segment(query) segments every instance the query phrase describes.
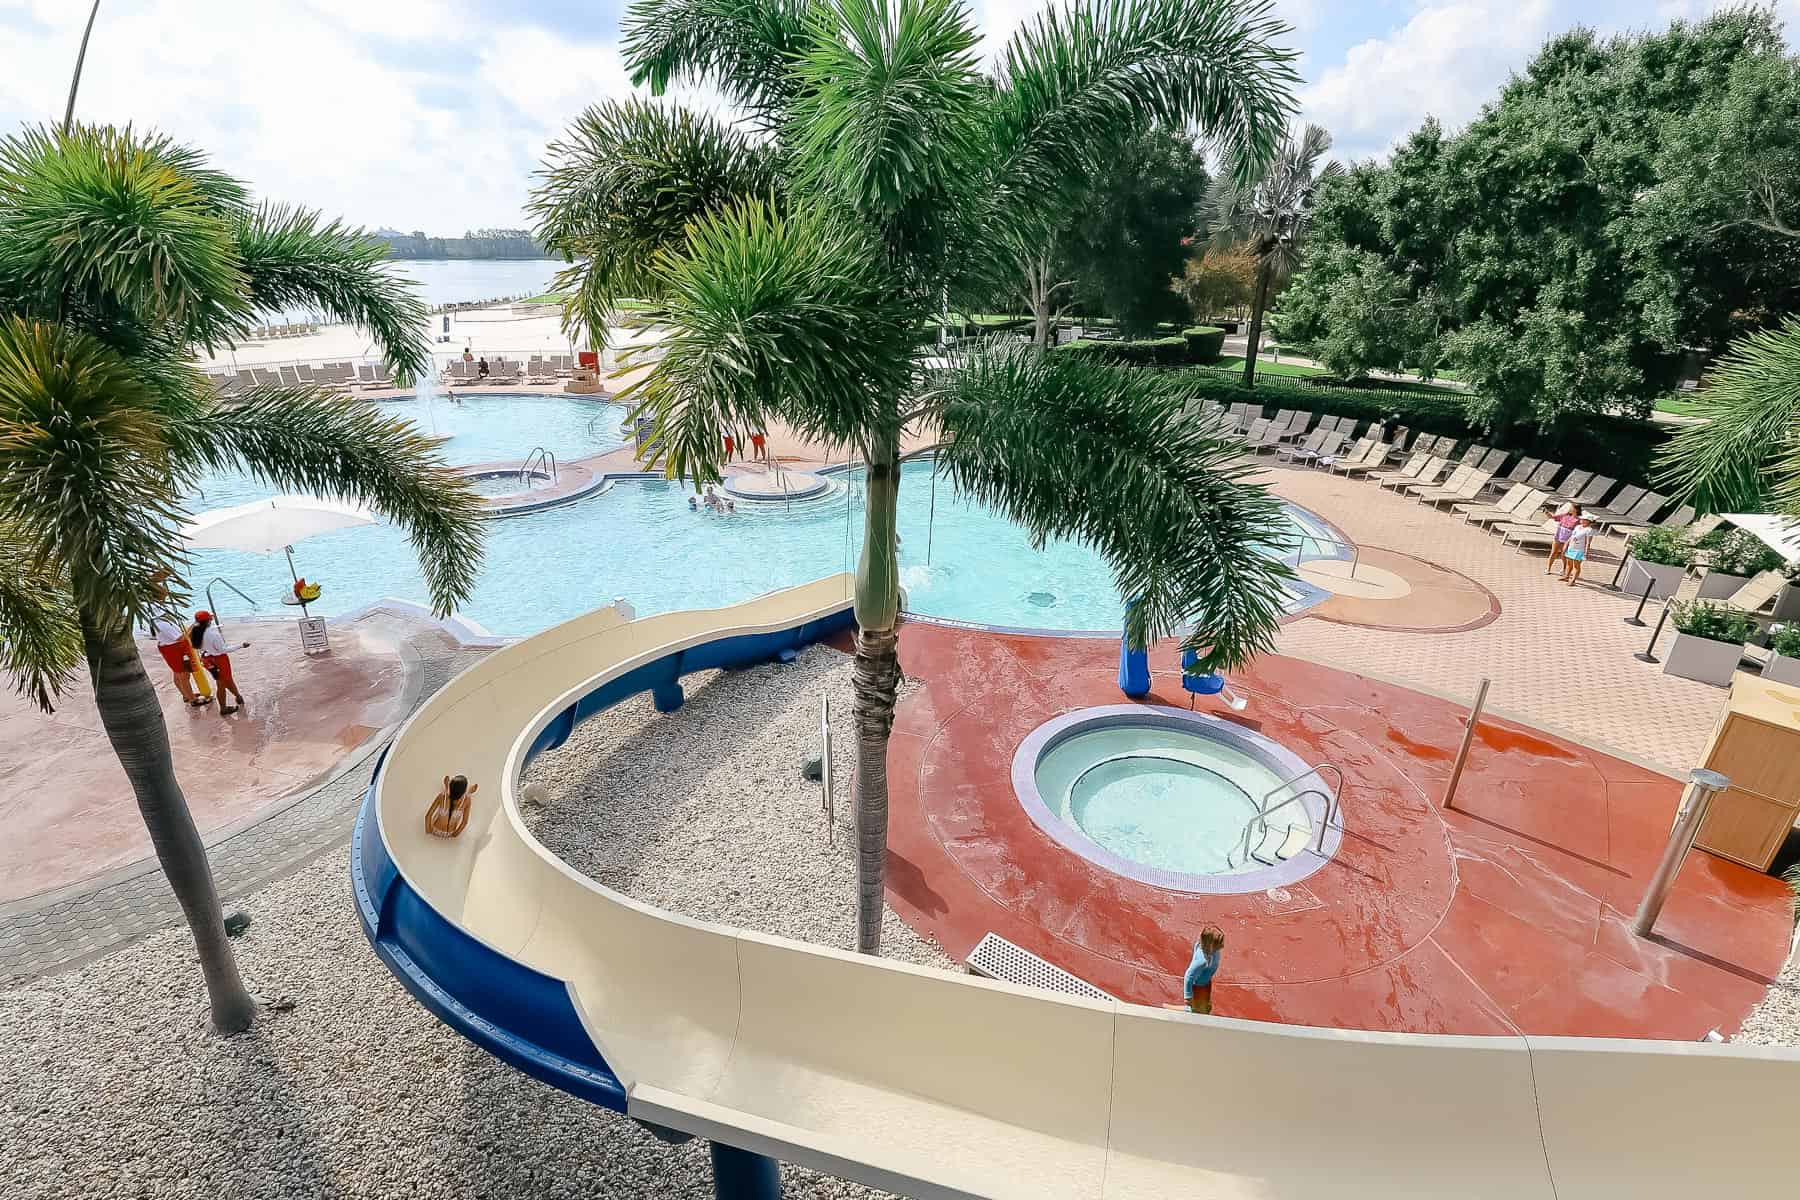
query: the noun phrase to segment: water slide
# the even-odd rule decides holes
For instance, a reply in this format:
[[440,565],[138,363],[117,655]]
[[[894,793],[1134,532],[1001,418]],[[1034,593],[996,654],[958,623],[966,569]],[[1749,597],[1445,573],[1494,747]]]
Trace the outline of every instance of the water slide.
[[[1561,1200],[1781,1194],[1793,1186],[1786,1145],[1800,1073],[1800,1051],[1559,1038],[1396,1035],[1282,1026],[1079,999],[696,921],[637,902],[581,876],[535,840],[518,813],[517,779],[533,755],[562,743],[581,719],[645,690],[665,712],[680,704],[683,673],[773,660],[850,624],[850,578],[839,575],[727,608],[632,619],[603,608],[490,654],[427,701],[401,731],[379,767],[356,825],[351,865],[360,919],[378,955],[419,1001],[463,1035],[528,1074],[673,1135],[711,1139],[719,1196],[772,1196],[780,1184],[772,1159],[797,1163],[909,1196],[1072,1198],[1103,1200],[1460,1197]],[[482,786],[468,829],[454,841],[426,836],[422,816],[443,775],[460,771]]]

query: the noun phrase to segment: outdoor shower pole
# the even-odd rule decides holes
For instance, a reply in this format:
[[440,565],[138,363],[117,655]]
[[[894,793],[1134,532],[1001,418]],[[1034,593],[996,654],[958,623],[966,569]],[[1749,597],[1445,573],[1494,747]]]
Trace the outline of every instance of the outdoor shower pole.
[[1443,808],[1453,809],[1453,801],[1485,704],[1491,681],[1484,676],[1480,683],[1474,703],[1470,711],[1462,741],[1456,756],[1443,801]]
[[1690,773],[1690,781],[1677,814],[1662,858],[1650,882],[1634,917],[1632,929],[1636,936],[1646,937],[1650,935],[1675,880],[1705,818],[1715,795],[1731,785],[1729,779],[1721,773],[1704,768],[1695,768]]

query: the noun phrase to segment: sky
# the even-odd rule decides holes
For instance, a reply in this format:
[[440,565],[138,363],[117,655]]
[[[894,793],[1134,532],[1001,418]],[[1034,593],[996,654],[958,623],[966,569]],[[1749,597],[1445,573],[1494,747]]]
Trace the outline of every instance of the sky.
[[[632,91],[616,49],[622,0],[102,0],[76,110],[83,120],[152,126],[208,151],[219,166],[247,180],[260,195],[318,208],[360,224],[454,236],[470,228],[524,226],[523,205],[546,146],[587,105]],[[1728,0],[1275,0],[1299,56],[1301,117],[1332,130],[1340,159],[1382,155],[1429,114],[1453,129],[1470,119],[1547,37],[1582,23],[1608,32],[1657,26],[1726,6]],[[88,0],[0,0],[0,39],[8,67],[0,76],[0,131],[60,119]],[[992,55],[1043,0],[969,0]],[[1789,25],[1790,44],[1800,37],[1800,0],[1770,0]]]

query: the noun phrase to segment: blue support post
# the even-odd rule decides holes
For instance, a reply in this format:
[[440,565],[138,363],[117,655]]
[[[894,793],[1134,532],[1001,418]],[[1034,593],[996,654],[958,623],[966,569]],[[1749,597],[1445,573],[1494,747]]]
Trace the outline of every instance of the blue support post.
[[655,684],[652,690],[653,702],[656,711],[662,713],[672,712],[681,707],[685,698],[682,686],[677,678]]
[[715,1200],[781,1200],[780,1165],[772,1158],[714,1141],[709,1144],[713,1170]]
[[1130,624],[1129,607],[1136,604],[1135,599],[1128,607],[1125,631],[1121,638],[1120,663],[1118,685],[1126,697],[1139,700],[1150,693],[1151,685],[1147,648],[1134,648],[1131,644],[1129,629]]

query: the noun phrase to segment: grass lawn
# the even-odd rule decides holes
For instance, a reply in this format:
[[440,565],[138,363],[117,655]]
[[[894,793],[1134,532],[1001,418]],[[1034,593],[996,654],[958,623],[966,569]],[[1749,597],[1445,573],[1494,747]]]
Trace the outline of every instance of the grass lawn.
[[[1322,368],[1297,364],[1272,362],[1268,360],[1258,359],[1257,374],[1262,375],[1293,377],[1302,377],[1322,375],[1328,373]],[[1241,355],[1221,358],[1217,363],[1207,364],[1209,369],[1242,374],[1245,360]]]
[[[562,304],[568,299],[568,294],[559,292],[549,292],[518,302],[522,304]],[[651,302],[633,299],[620,299],[613,302],[613,307],[620,311],[640,311],[653,307]]]
[[1655,405],[1656,411],[1682,416],[1692,416],[1699,415],[1699,407],[1695,402],[1673,395],[1658,398]]

